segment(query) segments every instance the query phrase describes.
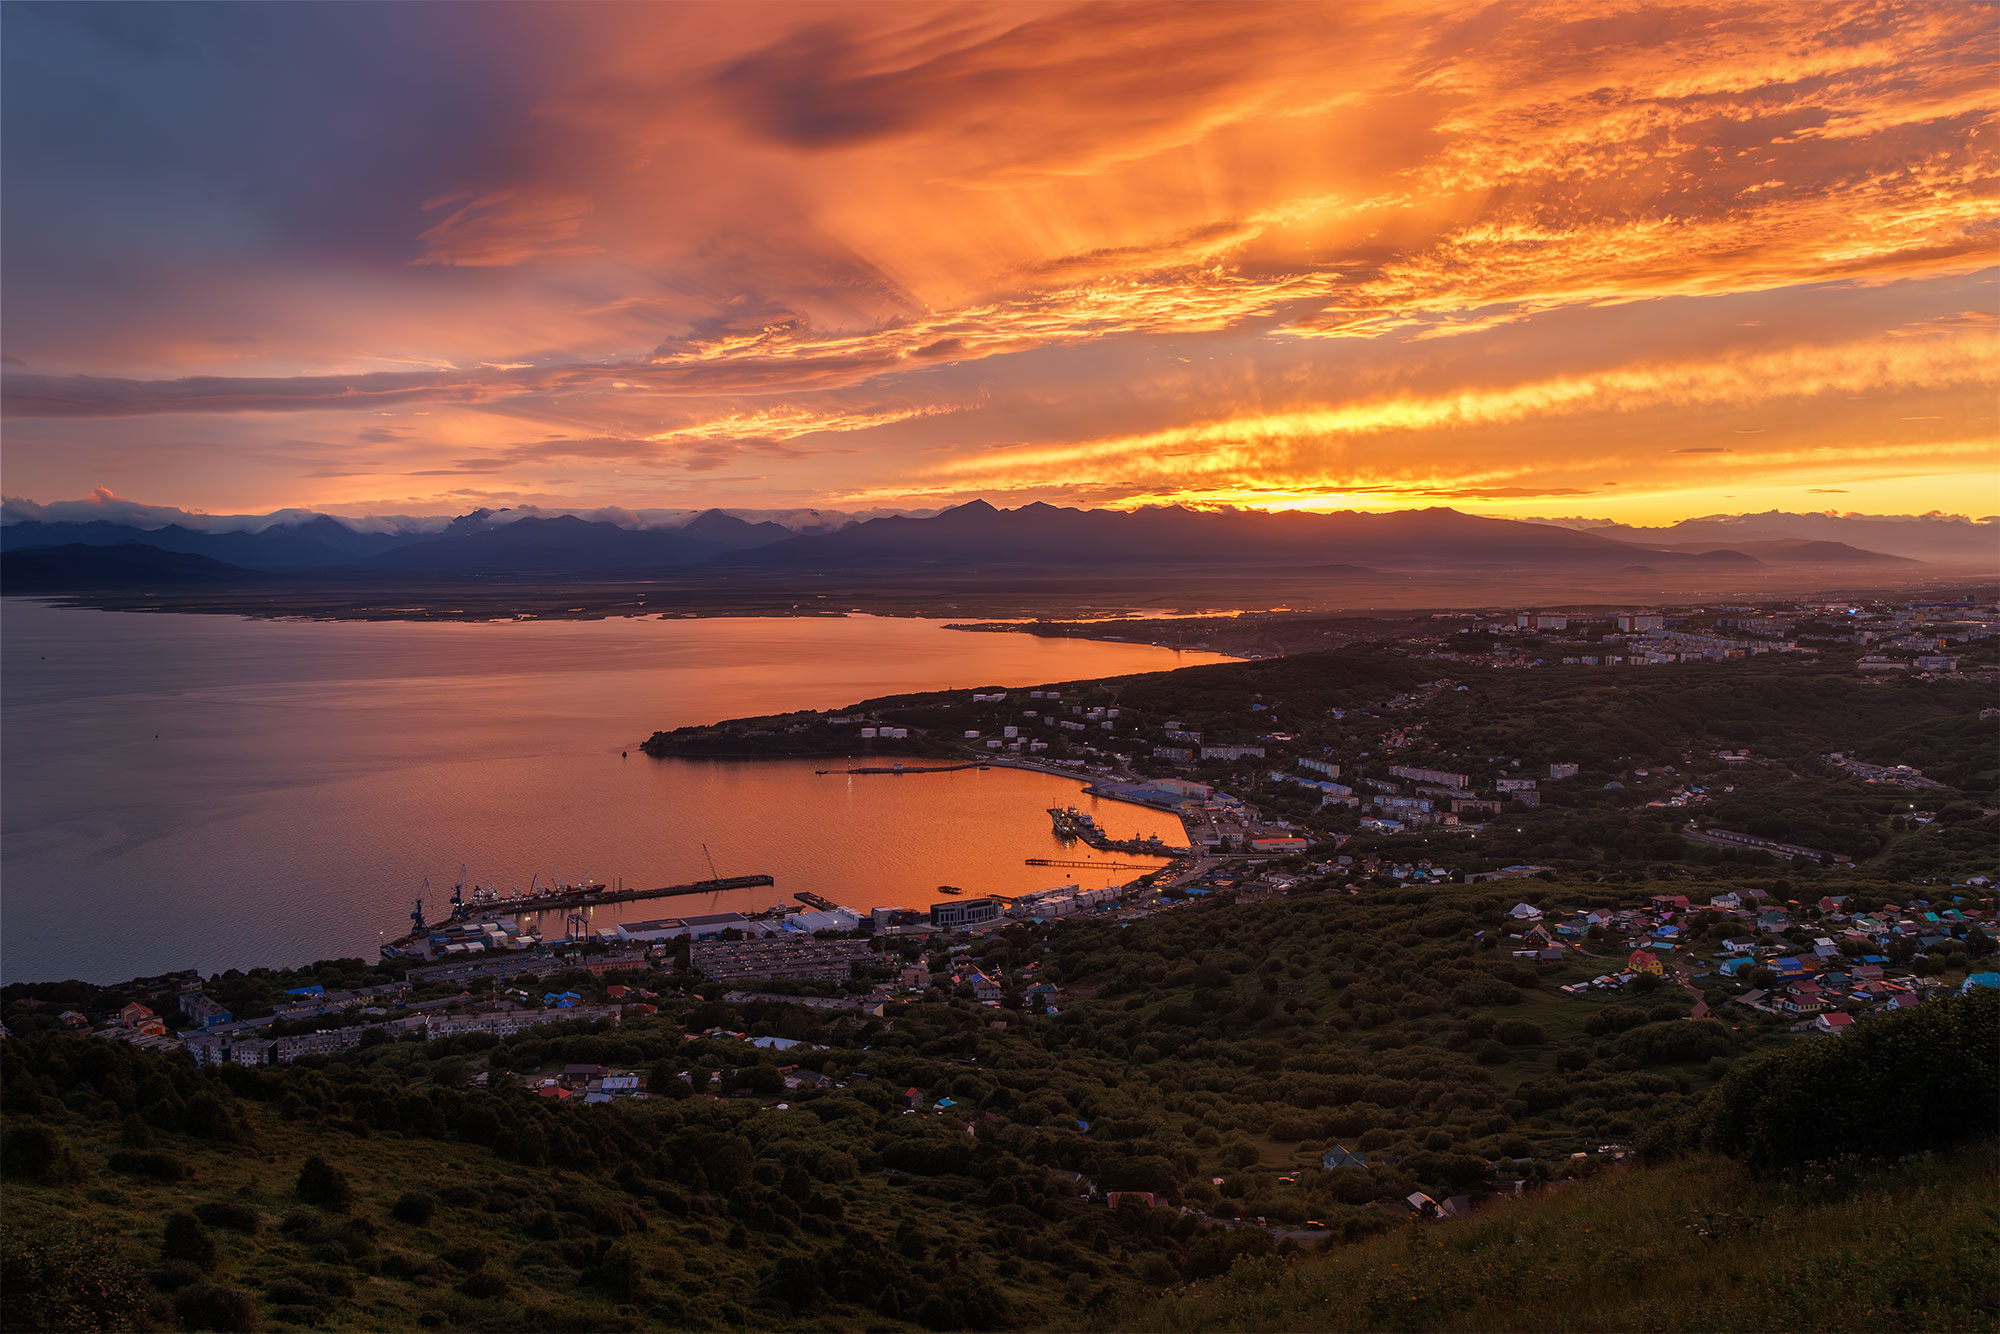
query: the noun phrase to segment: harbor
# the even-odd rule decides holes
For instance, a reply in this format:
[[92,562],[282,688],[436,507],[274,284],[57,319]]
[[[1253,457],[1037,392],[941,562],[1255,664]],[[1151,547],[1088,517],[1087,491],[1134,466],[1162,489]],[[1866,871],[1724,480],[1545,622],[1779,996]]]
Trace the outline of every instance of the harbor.
[[[600,905],[773,886],[776,879],[769,873],[710,878],[684,884],[647,888],[595,885],[586,880],[574,886],[561,886],[517,895],[503,895],[489,888],[475,887],[468,898],[462,883],[452,891],[449,914],[437,923],[426,923],[423,898],[419,897],[411,914],[412,931],[380,946],[382,957],[433,957],[430,947],[443,937],[445,950],[454,944],[484,948],[528,948],[539,939],[474,921],[495,910],[513,913],[571,912]],[[466,936],[465,940],[451,941],[453,935]],[[501,939],[493,940],[496,929]]]
[[[1155,834],[1142,839],[1116,839],[1109,836],[1091,815],[1072,806],[1048,808],[1054,831],[1059,839],[1084,843],[1095,850],[1176,858],[1192,855],[1192,848],[1169,845]],[[1029,864],[1042,864],[1030,860]]]

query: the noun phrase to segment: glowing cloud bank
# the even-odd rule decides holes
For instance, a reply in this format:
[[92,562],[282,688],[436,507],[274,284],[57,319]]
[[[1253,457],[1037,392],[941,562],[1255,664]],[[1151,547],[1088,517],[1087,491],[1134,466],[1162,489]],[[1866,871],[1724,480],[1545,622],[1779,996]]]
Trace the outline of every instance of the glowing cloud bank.
[[100,485],[206,508],[443,512],[483,503],[625,508],[940,505],[971,495],[1117,505],[1173,501],[1325,507],[1452,503],[1497,513],[1544,513],[1555,496],[1633,523],[1750,508],[1948,509],[1993,512],[1996,485],[1996,86],[1986,5],[1564,3],[948,6],[9,7],[4,23],[6,459],[10,492],[73,496]]

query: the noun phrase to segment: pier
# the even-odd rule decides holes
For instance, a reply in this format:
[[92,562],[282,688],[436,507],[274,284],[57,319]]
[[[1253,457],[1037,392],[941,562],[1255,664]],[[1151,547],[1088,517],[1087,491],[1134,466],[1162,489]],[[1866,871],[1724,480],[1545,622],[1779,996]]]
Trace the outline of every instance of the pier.
[[384,957],[392,957],[438,931],[446,931],[472,921],[502,914],[564,911],[607,904],[656,898],[711,893],[774,885],[776,879],[767,873],[740,876],[720,877],[691,883],[650,888],[628,889],[597,885],[582,885],[527,895],[499,897],[466,902],[455,891],[450,912],[434,923],[424,924],[418,914],[411,914],[415,929],[383,945]]
[[1110,871],[1149,871],[1161,869],[1160,867],[1129,863],[1071,859],[1026,858],[1024,864],[1029,866],[1100,869]]
[[838,774],[855,775],[898,775],[936,773],[946,773],[989,768],[988,764],[982,761],[940,766],[909,767],[899,763],[886,767],[875,766],[850,768],[843,770],[820,769],[815,771],[818,775]]
[[767,874],[714,878],[685,884],[643,889],[628,889],[599,886],[577,887],[527,896],[505,897],[475,904],[466,904],[452,917],[458,921],[486,911],[536,912],[594,906],[601,904],[716,892],[775,885],[774,877]]
[[1140,839],[1115,839],[1108,836],[1093,817],[1072,807],[1048,808],[1055,834],[1064,841],[1080,841],[1097,851],[1159,856],[1173,858],[1192,855],[1192,848],[1178,847],[1166,844],[1156,836]]

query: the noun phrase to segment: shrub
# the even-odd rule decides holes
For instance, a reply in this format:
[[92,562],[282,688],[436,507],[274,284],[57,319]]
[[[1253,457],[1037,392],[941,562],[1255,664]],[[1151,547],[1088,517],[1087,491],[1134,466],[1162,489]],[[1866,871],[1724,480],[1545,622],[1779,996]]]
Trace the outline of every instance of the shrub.
[[109,1155],[108,1163],[112,1170],[123,1174],[148,1177],[165,1182],[175,1182],[187,1175],[186,1166],[174,1155],[160,1151],[118,1150]]
[[1541,1027],[1526,1020],[1511,1019],[1502,1022],[1495,1028],[1495,1035],[1500,1042],[1515,1047],[1538,1045],[1544,1040],[1544,1033]]
[[203,1281],[205,1272],[196,1265],[184,1260],[171,1260],[162,1263],[147,1273],[147,1280],[152,1286],[164,1292],[173,1293]]
[[1644,1025],[1624,1034],[1617,1043],[1620,1054],[1649,1065],[1705,1060],[1728,1052],[1732,1048],[1728,1030],[1718,1022],[1711,1020],[1678,1020]]
[[296,1269],[293,1276],[312,1287],[320,1294],[337,1297],[352,1297],[356,1290],[353,1280],[343,1270],[326,1265],[309,1265]]
[[381,1255],[379,1264],[381,1273],[386,1276],[396,1278],[414,1278],[429,1274],[436,1269],[436,1259],[429,1254],[395,1249],[385,1249]]
[[253,1207],[236,1201],[208,1201],[195,1206],[194,1214],[204,1224],[254,1235],[261,1230],[263,1216]]
[[62,1136],[52,1128],[36,1123],[28,1123],[8,1130],[0,1138],[0,1176],[13,1180],[49,1181],[65,1179],[74,1173],[73,1159]]
[[313,1155],[302,1164],[294,1190],[299,1198],[307,1202],[338,1211],[347,1209],[352,1203],[353,1193],[345,1175],[319,1155]]
[[205,1273],[213,1271],[217,1262],[217,1249],[211,1236],[195,1214],[185,1211],[176,1211],[167,1217],[162,1246],[162,1258],[167,1261],[182,1261]]
[[1648,1022],[1647,1012],[1634,1007],[1613,1005],[1591,1016],[1585,1023],[1584,1028],[1586,1033],[1592,1036],[1602,1036],[1634,1029]]
[[201,1331],[251,1331],[257,1328],[256,1306],[248,1294],[236,1289],[219,1285],[204,1284],[182,1290],[174,1299],[174,1311],[185,1329]]
[[429,1222],[437,1209],[437,1200],[428,1193],[420,1191],[409,1191],[400,1196],[391,1207],[392,1216],[402,1222],[420,1226]]
[[318,1294],[311,1286],[292,1276],[283,1276],[271,1282],[265,1290],[266,1300],[275,1305],[312,1306],[318,1303]]
[[473,1244],[469,1244],[452,1248],[443,1252],[441,1256],[445,1263],[463,1272],[469,1273],[475,1271],[485,1264],[488,1254],[483,1247]]

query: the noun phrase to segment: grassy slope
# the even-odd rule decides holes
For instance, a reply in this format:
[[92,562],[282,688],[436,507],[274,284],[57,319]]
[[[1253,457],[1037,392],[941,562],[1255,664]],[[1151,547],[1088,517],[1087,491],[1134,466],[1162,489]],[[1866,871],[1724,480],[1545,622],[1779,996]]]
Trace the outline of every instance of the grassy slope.
[[1119,1326],[1159,1330],[1666,1330],[1868,1329],[1991,1330],[2000,1316],[2000,1212],[1993,1192],[2000,1161],[1990,1145],[1834,1178],[1758,1180],[1733,1161],[1707,1158],[1597,1179],[1539,1199],[1497,1205],[1464,1222],[1408,1227],[1297,1265],[1244,1260],[1225,1278],[1189,1285],[1119,1317]]
[[[185,1136],[156,1134],[153,1144],[187,1163],[189,1177],[172,1185],[108,1171],[105,1160],[118,1146],[118,1123],[63,1127],[80,1179],[55,1184],[9,1181],[5,1188],[5,1230],[18,1239],[81,1227],[103,1260],[146,1274],[159,1263],[163,1220],[172,1212],[215,1200],[252,1206],[264,1224],[255,1236],[212,1227],[221,1262],[206,1281],[247,1291],[257,1299],[262,1329],[555,1329],[588,1330],[792,1326],[799,1322],[785,1305],[768,1300],[773,1273],[801,1261],[797,1250],[752,1227],[739,1247],[726,1242],[731,1217],[677,1218],[625,1194],[600,1176],[518,1165],[476,1146],[387,1135],[357,1137],[252,1108],[249,1144],[212,1144]],[[887,1240],[904,1219],[915,1220],[933,1257],[989,1246],[984,1201],[922,1198],[875,1175],[838,1186],[846,1225]],[[984,1276],[1015,1320],[1031,1325],[1063,1321],[1064,1291],[1041,1273],[1012,1280]],[[293,1193],[300,1163],[317,1152],[347,1176],[356,1197],[346,1213],[303,1205]],[[811,1323],[818,1328],[909,1328],[874,1311],[827,1300]],[[413,1189],[445,1201],[425,1225],[396,1221],[390,1205]],[[285,1304],[266,1295],[271,1284],[289,1276],[324,1289],[314,1305]],[[158,1296],[137,1327],[177,1327],[168,1297]],[[645,1227],[621,1236],[612,1225],[593,1227],[579,1210]],[[619,1278],[616,1262],[629,1253],[631,1282]]]

